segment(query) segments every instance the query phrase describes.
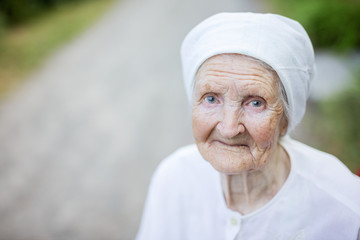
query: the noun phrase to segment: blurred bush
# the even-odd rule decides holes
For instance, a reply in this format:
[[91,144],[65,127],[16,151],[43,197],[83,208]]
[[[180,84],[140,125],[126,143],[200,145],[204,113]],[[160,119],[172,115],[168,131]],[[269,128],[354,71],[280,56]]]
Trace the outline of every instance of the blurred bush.
[[322,133],[318,133],[323,136],[322,142],[323,148],[331,150],[331,152],[340,158],[350,169],[355,170],[360,167],[360,109],[360,71],[357,71],[356,77],[352,85],[344,91],[339,94],[334,96],[330,99],[324,100],[319,103],[320,116],[317,120],[317,126],[323,126],[316,131],[322,131]]
[[8,25],[18,24],[25,21],[39,14],[48,9],[53,8],[63,3],[68,2],[74,2],[85,1],[83,0],[0,0],[0,16],[2,16],[2,21]]
[[302,24],[310,36],[315,47],[320,48],[330,48],[342,51],[356,48],[360,49],[360,0],[275,0],[271,0],[275,6],[282,14],[298,21]]
[[1,38],[3,34],[5,27],[5,21],[3,16],[1,12],[0,13],[0,45],[1,43]]

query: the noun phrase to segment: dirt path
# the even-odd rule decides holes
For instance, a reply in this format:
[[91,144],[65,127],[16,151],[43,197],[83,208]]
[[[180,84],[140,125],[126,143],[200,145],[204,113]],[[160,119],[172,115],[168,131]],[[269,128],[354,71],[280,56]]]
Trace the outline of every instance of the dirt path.
[[105,18],[90,30],[67,46],[61,49],[48,60],[15,95],[5,101],[0,108],[0,209],[0,240],[25,240],[60,239],[93,240],[133,239],[139,223],[147,188],[151,174],[160,160],[178,147],[192,142],[189,112],[182,84],[179,51],[180,44],[187,31],[202,19],[216,12],[225,11],[259,11],[259,5],[255,5],[253,0],[229,0],[223,1],[209,0],[185,1],[163,0],[132,0],[117,3]]

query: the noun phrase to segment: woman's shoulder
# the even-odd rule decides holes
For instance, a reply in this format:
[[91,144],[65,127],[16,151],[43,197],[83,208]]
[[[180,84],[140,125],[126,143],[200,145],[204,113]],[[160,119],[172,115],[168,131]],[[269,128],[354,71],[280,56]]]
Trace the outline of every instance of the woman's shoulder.
[[354,174],[336,157],[328,153],[321,151],[292,139],[287,139],[282,143],[289,154],[294,168],[294,172],[311,185],[316,187],[320,191],[336,200],[352,210],[358,215],[360,216],[360,178]]

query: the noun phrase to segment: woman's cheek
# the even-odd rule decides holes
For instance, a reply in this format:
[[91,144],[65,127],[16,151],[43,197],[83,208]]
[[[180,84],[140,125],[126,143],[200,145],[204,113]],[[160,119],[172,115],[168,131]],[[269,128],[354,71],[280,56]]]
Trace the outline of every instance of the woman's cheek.
[[192,111],[192,121],[193,133],[195,140],[200,141],[205,141],[210,134],[212,130],[216,125],[216,111],[211,111],[208,109],[197,106],[199,107],[194,107]]
[[274,126],[274,122],[272,118],[267,114],[255,114],[253,115],[249,115],[247,116],[247,120],[246,122],[248,123],[247,128],[250,134],[253,138],[255,142],[262,145],[262,147],[265,147],[269,145],[273,140],[276,130],[276,126]]

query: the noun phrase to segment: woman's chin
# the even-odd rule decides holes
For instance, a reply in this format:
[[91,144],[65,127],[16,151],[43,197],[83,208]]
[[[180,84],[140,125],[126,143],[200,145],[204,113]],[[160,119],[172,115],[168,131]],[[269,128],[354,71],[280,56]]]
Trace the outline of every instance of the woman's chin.
[[213,146],[211,147],[208,146],[204,147],[204,145],[198,144],[198,148],[202,157],[212,165],[214,169],[221,173],[228,174],[237,174],[254,169],[254,161],[253,157],[250,152],[248,147],[240,147],[236,151],[222,148],[222,149]]
[[206,159],[212,166],[214,169],[221,173],[230,175],[243,173],[246,172],[252,171],[254,170],[254,166],[252,161],[247,159],[239,159],[233,160],[229,159],[223,160],[225,158],[219,158],[209,157],[211,158]]

